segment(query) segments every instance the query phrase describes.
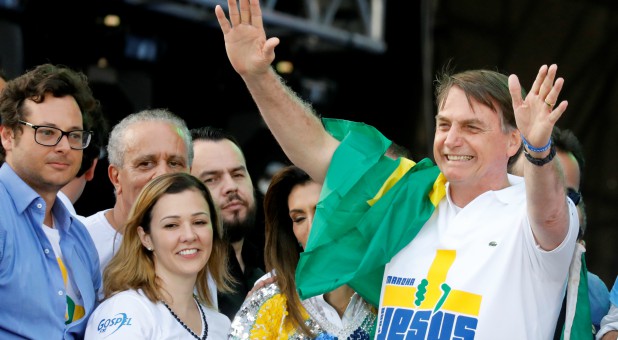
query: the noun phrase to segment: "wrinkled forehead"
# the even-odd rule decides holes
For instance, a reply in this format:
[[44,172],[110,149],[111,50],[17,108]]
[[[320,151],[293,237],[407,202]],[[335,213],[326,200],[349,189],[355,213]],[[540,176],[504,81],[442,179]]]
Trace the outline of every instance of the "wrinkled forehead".
[[179,131],[171,124],[163,122],[144,122],[131,125],[126,131],[123,137],[123,142],[125,145],[125,160],[130,155],[136,156],[143,155],[157,155],[161,157],[168,156],[180,157],[186,160],[188,159],[188,151]]

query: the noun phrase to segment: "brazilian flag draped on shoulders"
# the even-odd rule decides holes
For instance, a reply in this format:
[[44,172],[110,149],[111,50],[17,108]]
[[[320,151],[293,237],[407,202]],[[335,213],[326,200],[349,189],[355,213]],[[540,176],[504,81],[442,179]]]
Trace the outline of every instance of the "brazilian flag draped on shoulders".
[[393,159],[383,155],[392,143],[374,127],[361,123],[343,120],[323,119],[323,123],[328,132],[342,142],[334,154],[324,183],[306,249],[301,255],[296,272],[297,291],[302,299],[326,293],[346,283],[371,304],[378,307],[385,265],[416,236],[421,228],[430,217],[445,194],[445,179],[430,159],[424,159],[417,163],[405,158]]

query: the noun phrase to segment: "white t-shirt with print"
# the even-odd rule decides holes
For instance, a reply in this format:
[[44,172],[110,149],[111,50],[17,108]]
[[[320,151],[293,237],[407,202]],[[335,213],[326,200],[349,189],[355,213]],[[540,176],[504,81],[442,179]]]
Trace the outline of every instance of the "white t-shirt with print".
[[418,339],[549,339],[553,334],[563,297],[565,282],[578,231],[577,209],[569,199],[570,230],[562,244],[552,251],[544,251],[536,244],[527,216],[523,179],[509,176],[512,186],[498,191],[489,191],[479,196],[462,209],[455,206],[448,195],[441,201],[431,217],[412,242],[399,252],[387,265],[383,281],[376,339],[403,338],[407,335],[416,334]]
[[63,255],[60,246],[60,238],[59,231],[44,224],[42,227],[45,234],[51,244],[63,277],[63,281],[65,285],[65,289],[67,300],[67,305],[65,319],[67,323],[71,323],[82,318],[85,314],[85,310],[83,306],[83,300],[74,283],[70,275],[70,271],[66,268]]
[[[89,318],[85,334],[85,339],[172,339],[195,339],[179,322],[161,302],[153,303],[141,291],[129,290],[117,294],[102,302],[95,310]],[[213,340],[223,340],[227,339],[231,323],[227,316],[203,305],[202,307],[208,326],[208,335],[206,339]]]

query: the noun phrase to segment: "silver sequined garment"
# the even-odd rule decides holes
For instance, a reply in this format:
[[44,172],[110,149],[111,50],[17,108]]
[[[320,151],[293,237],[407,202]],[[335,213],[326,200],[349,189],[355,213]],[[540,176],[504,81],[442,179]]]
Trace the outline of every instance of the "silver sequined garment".
[[[232,322],[229,339],[269,339],[311,339],[291,327],[291,322],[286,322],[286,312],[285,300],[276,283],[272,283],[253,293],[243,304]],[[356,294],[352,298],[340,323],[333,320],[333,313],[325,309],[325,302],[321,296],[311,298],[303,301],[303,305],[309,316],[305,322],[316,336],[315,339],[325,340],[330,339],[345,340],[370,339],[370,335],[375,330],[376,314],[372,311],[371,306]],[[343,327],[340,326],[342,321]]]

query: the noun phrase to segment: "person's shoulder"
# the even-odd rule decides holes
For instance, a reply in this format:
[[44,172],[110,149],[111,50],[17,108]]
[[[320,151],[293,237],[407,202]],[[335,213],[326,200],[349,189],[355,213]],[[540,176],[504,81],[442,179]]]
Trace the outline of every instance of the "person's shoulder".
[[105,220],[106,221],[105,215],[104,214],[111,209],[105,209],[88,216],[85,216],[84,219],[86,221],[90,224],[98,222],[100,223],[101,220]]
[[257,290],[246,299],[235,316],[231,326],[230,334],[244,334],[250,331],[256,327],[269,328],[268,325],[272,326],[273,323],[279,324],[283,319],[287,313],[287,299],[281,291],[276,283],[272,283]]
[[97,234],[110,232],[115,230],[111,225],[105,216],[105,213],[111,209],[105,209],[83,218],[82,221],[86,227],[86,228],[90,234],[97,233]]
[[138,336],[142,338],[157,325],[157,314],[156,305],[138,291],[132,290],[126,290],[115,294],[101,303],[90,316],[86,333],[86,338],[106,338],[114,334],[113,338],[117,339],[134,338]]
[[124,291],[118,292],[101,302],[99,309],[115,310],[119,311],[134,310],[132,311],[141,310],[148,310],[152,309],[155,304],[148,299],[140,290],[129,289]]
[[284,301],[287,300],[281,291],[276,281],[264,286],[258,289],[245,300],[242,306],[249,305],[260,306],[269,303],[277,303],[276,301],[283,299]]
[[525,183],[523,177],[507,174],[509,184],[510,185],[502,189],[493,191],[496,198],[505,203],[510,204],[516,204],[520,206],[526,202],[525,189]]
[[102,304],[105,303],[112,303],[110,302],[116,303],[119,301],[126,301],[141,300],[147,297],[140,291],[132,289],[128,289],[128,290],[121,291],[116,293],[107,299],[102,302]]
[[209,323],[216,325],[218,326],[216,327],[229,327],[231,323],[231,320],[224,314],[212,308],[208,307],[204,305],[201,305],[205,315]]
[[587,273],[588,281],[588,285],[590,290],[595,292],[599,294],[606,295],[608,300],[609,298],[609,290],[607,286],[603,280],[600,277],[593,273],[588,271]]
[[[0,203],[0,212],[10,207],[16,207],[17,211],[22,211],[27,208],[31,202],[40,197],[34,190],[15,173],[11,167],[4,163],[0,168]],[[14,204],[5,204],[10,201]]]
[[73,215],[77,215],[76,211],[72,203],[68,197],[64,192],[58,190],[57,197],[59,200],[69,212]]

